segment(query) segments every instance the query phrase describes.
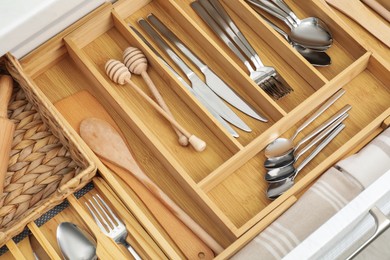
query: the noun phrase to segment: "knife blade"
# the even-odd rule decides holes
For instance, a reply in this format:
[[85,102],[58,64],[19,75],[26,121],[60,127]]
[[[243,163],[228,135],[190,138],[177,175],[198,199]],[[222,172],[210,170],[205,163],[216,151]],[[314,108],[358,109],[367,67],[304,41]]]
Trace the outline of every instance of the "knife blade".
[[190,50],[186,47],[182,41],[155,16],[153,14],[149,14],[147,18],[156,29],[162,34],[182,52],[186,56],[192,61],[194,65],[198,67],[200,71],[204,74],[206,83],[209,88],[213,90],[216,94],[222,98],[227,102],[241,111],[246,114],[260,121],[267,122],[268,120],[257,112],[250,106],[232,89],[221,79],[204,63]]
[[145,19],[139,19],[138,22],[141,26],[171,58],[185,74],[191,82],[193,90],[201,97],[216,111],[218,111],[219,115],[227,121],[232,124],[246,132],[251,132],[250,127],[244,122],[204,83],[184,62],[168,45],[149,24]]
[[158,52],[144,37],[137,29],[130,25],[129,24],[130,27],[141,39],[157,56],[164,65],[168,68],[187,90],[199,100],[202,104],[218,122],[220,122],[223,127],[234,137],[238,138],[239,136],[237,132],[228,124],[226,122],[205,100],[201,98],[183,78],[170,66]]

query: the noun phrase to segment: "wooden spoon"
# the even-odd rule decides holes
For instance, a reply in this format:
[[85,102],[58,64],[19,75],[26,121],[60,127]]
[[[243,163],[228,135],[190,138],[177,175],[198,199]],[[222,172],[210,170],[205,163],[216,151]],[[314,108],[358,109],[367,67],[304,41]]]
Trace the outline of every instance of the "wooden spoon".
[[125,142],[120,135],[110,124],[103,120],[96,118],[87,118],[82,121],[80,127],[80,134],[83,139],[93,151],[101,157],[110,162],[125,169],[147,187],[150,192],[158,199],[177,217],[185,224],[204,242],[215,252],[218,253],[222,252],[223,248],[200,226],[159,188],[143,171],[139,166],[135,159],[132,155]]
[[[202,241],[182,222],[157,199],[148,189],[126,170],[102,158],[100,158],[105,165],[109,168],[128,185],[141,200],[157,221],[181,251],[187,259],[196,259],[203,255],[205,259],[212,259],[214,256],[210,248]],[[67,120],[74,129],[79,132],[81,121],[89,117],[96,117],[104,120],[108,122],[120,133],[120,129],[116,124],[114,120],[100,103],[88,91],[80,91],[70,96],[55,103],[55,106]]]
[[390,27],[367,8],[363,3],[358,0],[350,0],[346,1],[342,0],[325,0],[328,4],[334,7],[343,13],[351,18],[372,34],[374,36],[385,44],[390,48]]

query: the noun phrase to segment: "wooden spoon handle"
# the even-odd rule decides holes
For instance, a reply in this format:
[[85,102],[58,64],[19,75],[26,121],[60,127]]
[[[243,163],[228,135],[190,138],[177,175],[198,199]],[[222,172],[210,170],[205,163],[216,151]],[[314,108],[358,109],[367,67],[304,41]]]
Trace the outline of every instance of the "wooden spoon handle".
[[8,104],[10,100],[12,94],[13,88],[13,78],[7,75],[4,75],[0,77],[0,118],[7,118],[7,114]]
[[382,5],[378,2],[374,0],[360,0],[367,5],[375,11],[385,19],[389,22],[390,22],[390,11],[388,10]]
[[330,0],[326,0],[326,2],[354,20],[368,31],[374,36],[385,44],[390,48],[390,27],[368,10],[366,6],[358,0],[350,1]]

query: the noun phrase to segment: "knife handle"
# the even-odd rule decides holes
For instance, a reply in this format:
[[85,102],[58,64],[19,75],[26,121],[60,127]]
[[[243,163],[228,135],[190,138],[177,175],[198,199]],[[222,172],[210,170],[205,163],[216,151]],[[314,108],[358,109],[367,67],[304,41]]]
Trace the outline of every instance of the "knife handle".
[[7,114],[8,104],[11,98],[12,93],[13,89],[13,78],[7,75],[4,75],[0,77],[0,118],[7,118]]

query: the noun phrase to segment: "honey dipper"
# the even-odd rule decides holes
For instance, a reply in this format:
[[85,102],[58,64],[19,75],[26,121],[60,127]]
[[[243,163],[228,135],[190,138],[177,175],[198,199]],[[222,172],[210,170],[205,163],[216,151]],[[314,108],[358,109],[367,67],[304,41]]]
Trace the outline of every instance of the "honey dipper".
[[[128,47],[123,53],[123,60],[126,67],[128,68],[130,72],[137,75],[141,75],[144,80],[158,103],[162,109],[172,117],[173,116],[169,108],[160,94],[157,88],[147,72],[148,63],[146,58],[143,52],[137,48],[133,47]],[[173,125],[173,128],[179,138],[179,144],[183,146],[188,146],[188,140],[186,136],[175,127]]]
[[140,95],[162,115],[166,119],[184,135],[188,140],[195,150],[199,152],[204,150],[206,147],[206,143],[202,140],[189,132],[182,126],[156,103],[139,88],[135,83],[131,81],[131,74],[127,67],[121,62],[117,60],[111,59],[105,64],[105,70],[110,79],[116,83],[121,85],[128,84]]

